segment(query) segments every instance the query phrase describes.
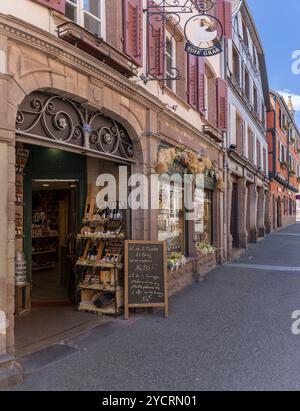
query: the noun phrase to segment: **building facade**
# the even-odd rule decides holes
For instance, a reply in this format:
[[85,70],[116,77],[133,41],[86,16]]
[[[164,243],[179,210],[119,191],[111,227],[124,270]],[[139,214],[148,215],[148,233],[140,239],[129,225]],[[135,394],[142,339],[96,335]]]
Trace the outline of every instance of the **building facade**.
[[228,80],[229,128],[227,142],[228,157],[226,166],[228,175],[226,226],[228,254],[229,259],[233,255],[235,249],[244,249],[250,242],[255,242],[269,231],[269,224],[268,163],[267,159],[268,147],[266,137],[266,111],[269,106],[268,82],[263,48],[247,3],[243,2],[240,8],[233,18],[233,38],[227,41],[227,54],[226,71]]
[[271,229],[274,230],[292,224],[296,222],[296,195],[299,191],[300,171],[300,156],[300,135],[294,117],[295,113],[292,101],[290,97],[287,105],[282,96],[275,92],[270,91],[270,110],[267,116],[267,131],[269,151],[268,159],[269,165],[270,187],[270,213]]
[[[0,235],[0,358],[5,367],[5,373],[13,379],[18,373],[13,371],[16,299],[19,289],[15,287],[16,267],[22,272],[25,260],[27,264],[26,275],[31,295],[44,298],[46,278],[41,282],[36,272],[56,272],[61,283],[71,284],[70,278],[66,278],[60,273],[71,272],[76,256],[74,244],[78,233],[82,231],[82,219],[88,220],[94,217],[94,205],[99,189],[96,185],[98,175],[109,173],[116,177],[117,186],[128,185],[128,179],[122,180],[118,171],[120,166],[126,169],[128,176],[139,173],[149,177],[148,193],[153,192],[150,176],[157,173],[159,161],[167,151],[181,155],[196,158],[205,174],[201,222],[185,221],[183,208],[178,205],[178,198],[173,192],[173,209],[168,213],[147,207],[128,211],[125,238],[144,240],[167,240],[170,261],[169,284],[171,293],[192,281],[198,270],[196,240],[215,247],[215,262],[222,263],[226,257],[223,226],[224,203],[223,174],[225,152],[223,142],[227,129],[227,85],[222,54],[209,58],[194,59],[184,51],[183,21],[181,26],[172,21],[147,21],[144,11],[148,3],[144,0],[131,0],[124,2],[117,0],[12,0],[0,5],[0,96],[1,100],[0,133],[1,180],[0,219],[2,227]],[[244,189],[249,183],[264,192],[264,173],[249,165],[247,169],[252,178],[243,175]],[[231,21],[224,9],[231,2],[219,0],[214,11],[226,29],[225,39],[231,39]],[[256,121],[255,128],[263,159],[264,141],[260,133],[263,129],[263,119]],[[119,201],[107,215],[120,218]],[[177,261],[184,257],[186,264],[181,268]],[[176,172],[184,174],[185,170],[179,167],[175,166]],[[57,253],[55,260],[49,257],[49,253]],[[263,195],[258,193],[260,201],[264,201]],[[182,184],[177,190],[182,193]]]

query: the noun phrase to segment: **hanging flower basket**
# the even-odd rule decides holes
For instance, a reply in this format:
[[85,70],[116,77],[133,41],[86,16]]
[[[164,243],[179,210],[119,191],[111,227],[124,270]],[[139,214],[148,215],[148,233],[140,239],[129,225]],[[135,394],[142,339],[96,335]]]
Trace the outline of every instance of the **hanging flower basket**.
[[287,169],[288,166],[286,162],[280,162],[280,167],[283,169]]
[[155,169],[158,174],[162,174],[167,173],[170,169],[175,168],[178,172],[185,171],[189,174],[195,175],[200,174],[204,174],[216,180],[218,190],[223,191],[224,189],[224,185],[223,172],[217,169],[216,164],[206,157],[202,158],[199,158],[198,154],[193,151],[189,149],[173,148],[169,149],[164,149],[159,151],[158,160]]

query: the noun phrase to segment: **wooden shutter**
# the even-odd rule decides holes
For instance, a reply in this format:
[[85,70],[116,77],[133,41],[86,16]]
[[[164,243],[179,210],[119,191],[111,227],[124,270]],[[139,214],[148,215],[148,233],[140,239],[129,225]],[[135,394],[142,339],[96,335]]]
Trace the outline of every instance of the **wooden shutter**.
[[197,66],[198,84],[197,86],[198,90],[198,100],[197,102],[199,111],[204,114],[207,108],[205,102],[205,59],[202,57],[196,57],[198,62]]
[[[165,20],[158,14],[152,14],[149,18],[147,26],[148,34],[148,68],[150,75],[151,75],[157,78],[163,78],[165,70],[165,34]],[[151,11],[154,12],[156,8],[159,14],[160,10],[158,5],[151,6]]]
[[65,14],[66,2],[66,0],[32,0],[47,7],[63,14]]
[[231,0],[216,0],[215,13],[216,18],[222,23],[224,37],[227,38],[232,39],[232,4]]
[[198,84],[198,68],[197,57],[193,55],[189,54],[188,55],[188,102],[193,108],[197,110],[198,108],[198,90],[197,92]]
[[227,83],[225,80],[218,78],[217,81],[217,121],[218,119],[217,124],[219,129],[223,131],[227,131],[228,129],[228,88]]
[[254,136],[252,131],[248,129],[248,158],[252,163],[253,161],[253,145],[254,141],[253,143]]
[[236,145],[237,143],[237,114],[236,109],[231,103],[230,108],[230,145]]
[[139,66],[143,66],[143,17],[142,0],[126,0],[123,2],[124,6],[124,52],[130,56]]

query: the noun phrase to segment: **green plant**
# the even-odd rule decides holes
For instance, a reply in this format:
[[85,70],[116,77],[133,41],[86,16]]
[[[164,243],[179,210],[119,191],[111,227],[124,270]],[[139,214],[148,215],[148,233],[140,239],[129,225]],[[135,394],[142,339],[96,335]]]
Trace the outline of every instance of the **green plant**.
[[216,248],[209,243],[207,242],[198,242],[196,245],[196,247],[199,253],[204,255],[207,256],[207,255],[215,253],[216,249]]

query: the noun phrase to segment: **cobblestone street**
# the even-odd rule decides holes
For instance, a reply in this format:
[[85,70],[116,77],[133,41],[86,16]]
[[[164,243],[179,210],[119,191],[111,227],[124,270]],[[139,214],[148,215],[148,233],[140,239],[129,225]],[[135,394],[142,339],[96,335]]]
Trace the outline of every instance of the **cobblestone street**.
[[121,319],[95,328],[90,332],[51,347],[26,359],[23,364],[28,374],[23,384],[17,385],[16,390],[201,390],[218,390],[253,389],[257,390],[300,389],[299,375],[300,371],[299,345],[300,338],[292,334],[292,312],[300,308],[299,296],[300,292],[300,223],[283,230],[276,232],[249,249],[241,258],[210,273],[202,283],[195,284],[171,299],[170,316],[166,321],[159,312],[156,316],[134,317],[127,323]]

